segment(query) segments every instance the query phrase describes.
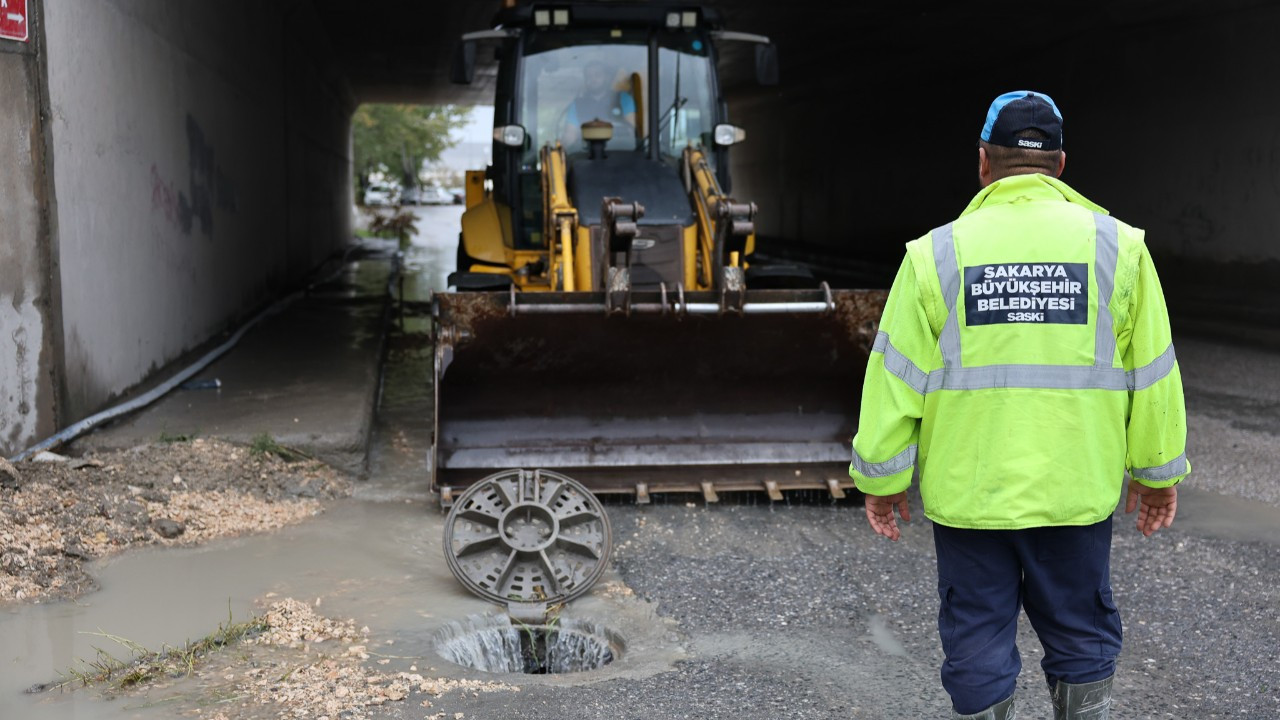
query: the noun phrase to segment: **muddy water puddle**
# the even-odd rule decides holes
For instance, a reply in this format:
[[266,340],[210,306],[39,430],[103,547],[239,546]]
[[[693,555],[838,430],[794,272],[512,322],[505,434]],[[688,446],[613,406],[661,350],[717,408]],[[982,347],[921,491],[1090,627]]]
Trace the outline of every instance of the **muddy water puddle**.
[[1174,525],[1178,530],[1196,536],[1206,536],[1237,542],[1256,542],[1280,547],[1280,508],[1270,504],[1198,489],[1189,482],[1191,486],[1180,490],[1178,512]]
[[[440,556],[440,513],[422,502],[350,500],[337,504],[318,520],[270,535],[215,542],[198,549],[131,552],[90,568],[103,588],[74,602],[23,607],[0,617],[0,640],[5,668],[0,685],[0,718],[67,718],[130,717],[119,704],[85,702],[93,693],[81,691],[22,695],[24,688],[58,679],[60,673],[96,656],[95,646],[125,659],[129,651],[97,633],[114,635],[151,649],[179,645],[210,633],[230,617],[242,622],[263,609],[254,602],[272,594],[320,603],[317,612],[336,618],[353,618],[372,629],[374,638],[397,638],[396,655],[412,657],[431,655],[429,635],[443,621],[489,610],[488,605],[466,594],[441,562],[427,561]],[[139,709],[136,717],[163,717],[147,710]]]
[[[358,499],[338,502],[320,519],[270,535],[218,541],[197,549],[146,551],[126,554],[90,568],[103,588],[77,601],[21,607],[0,617],[0,638],[5,671],[0,677],[0,717],[40,720],[174,717],[201,708],[217,711],[218,696],[195,678],[152,693],[128,694],[108,703],[94,690],[50,691],[35,695],[23,694],[27,687],[60,679],[60,673],[95,657],[95,646],[127,659],[130,653],[102,635],[111,634],[154,650],[200,638],[231,618],[240,622],[262,612],[264,599],[290,597],[316,604],[315,612],[369,628],[370,671],[389,673],[415,671],[432,677],[489,679],[500,676],[452,665],[437,654],[436,643],[443,627],[463,619],[494,615],[498,608],[468,594],[447,569],[441,549],[443,517],[433,502],[395,499],[378,501]],[[562,617],[602,620],[627,638],[633,657],[595,678],[506,678],[504,682],[586,682],[661,672],[683,655],[673,625],[654,616],[652,608],[632,596],[611,571],[592,595],[575,602]],[[252,651],[229,650],[212,660],[217,675],[243,673]],[[333,644],[332,653],[342,655],[346,644]],[[383,498],[393,493],[385,487],[374,492]],[[270,718],[278,709],[263,709]],[[231,718],[258,717],[232,713]]]
[[[73,602],[16,607],[0,614],[0,718],[75,718],[172,717],[179,709],[171,703],[149,708],[136,697],[108,703],[95,700],[93,690],[25,695],[25,688],[57,680],[70,669],[94,660],[98,647],[123,660],[130,657],[129,649],[103,636],[109,634],[155,651],[201,638],[231,620],[241,622],[263,611],[264,599],[290,597],[319,605],[315,611],[334,618],[353,618],[371,629],[373,642],[397,641],[395,654],[408,669],[416,657],[432,655],[429,639],[441,623],[491,609],[460,587],[445,567],[440,547],[443,518],[427,491],[424,463],[430,426],[429,319],[420,312],[400,317],[391,331],[380,412],[371,450],[369,480],[359,483],[355,499],[333,503],[319,519],[272,534],[217,541],[198,548],[130,552],[95,564],[88,569],[102,588]],[[458,211],[450,208],[419,224],[426,230],[406,254],[402,287],[406,300],[424,302],[449,270],[436,267],[445,226],[456,228]]]
[[[378,413],[369,454],[369,477],[358,484],[354,499],[332,502],[320,518],[272,534],[217,541],[198,548],[135,551],[99,562],[88,568],[102,588],[75,601],[15,607],[0,612],[0,719],[85,720],[133,718],[211,717],[224,708],[231,718],[275,717],[280,707],[233,711],[207,682],[191,678],[148,693],[129,693],[107,702],[95,688],[25,694],[28,687],[58,680],[69,669],[94,660],[98,647],[123,660],[131,652],[105,636],[111,635],[154,651],[204,637],[229,621],[242,622],[261,612],[271,599],[292,598],[312,604],[316,613],[369,628],[367,666],[378,673],[416,672],[442,678],[493,680],[494,675],[451,664],[435,653],[438,634],[448,623],[494,614],[498,608],[469,594],[449,571],[441,548],[444,517],[427,489],[427,461],[431,423],[429,298],[452,268],[460,208],[419,208],[419,235],[405,254],[403,283],[397,283],[409,309],[390,328]],[[684,655],[673,625],[660,619],[610,571],[592,593],[576,602],[562,615],[603,621],[627,639],[628,661],[579,678],[503,676],[506,683],[543,682],[577,683],[660,672]],[[245,648],[218,653],[205,669],[219,677],[241,674],[267,651]],[[416,705],[402,710],[408,716],[423,716]]]

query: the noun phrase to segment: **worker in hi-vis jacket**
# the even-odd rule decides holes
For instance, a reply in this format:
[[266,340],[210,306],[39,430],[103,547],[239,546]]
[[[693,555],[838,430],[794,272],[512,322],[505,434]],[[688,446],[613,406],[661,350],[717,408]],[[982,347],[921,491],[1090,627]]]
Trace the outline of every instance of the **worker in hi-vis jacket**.
[[1129,472],[1126,512],[1138,511],[1137,527],[1146,536],[1174,522],[1178,483],[1188,475],[1184,397],[1162,290],[1141,231],[1119,221],[1058,179],[1065,165],[1061,113],[1050,97],[1021,90],[1001,95],[990,106],[978,145],[980,191],[956,220],[910,243],[891,290],[867,368],[850,474],[866,497],[866,516],[874,531],[896,541],[901,533],[896,519],[910,520],[906,491],[917,470],[925,515],[933,522],[940,602],[939,629],[945,660],[940,674],[956,718],[1013,719],[1013,695],[1021,663],[1014,639],[1021,605],[1044,647],[1043,667],[1057,718],[1106,719],[1122,631],[1110,584],[1111,519]]

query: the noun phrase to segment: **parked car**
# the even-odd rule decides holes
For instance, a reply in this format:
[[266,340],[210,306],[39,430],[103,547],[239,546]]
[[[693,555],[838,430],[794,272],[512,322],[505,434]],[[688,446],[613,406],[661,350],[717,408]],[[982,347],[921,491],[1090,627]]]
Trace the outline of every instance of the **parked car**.
[[426,204],[438,205],[447,204],[454,204],[454,199],[453,194],[438,186],[430,186],[422,189],[422,202]]
[[365,206],[390,206],[396,204],[398,197],[397,189],[393,186],[381,184],[370,184],[365,191],[363,200]]
[[404,205],[417,205],[423,203],[423,189],[417,185],[401,188],[399,196],[399,204]]
[[459,187],[460,188],[448,188],[447,190],[451,195],[453,204],[463,204],[465,199],[465,194],[463,189]]

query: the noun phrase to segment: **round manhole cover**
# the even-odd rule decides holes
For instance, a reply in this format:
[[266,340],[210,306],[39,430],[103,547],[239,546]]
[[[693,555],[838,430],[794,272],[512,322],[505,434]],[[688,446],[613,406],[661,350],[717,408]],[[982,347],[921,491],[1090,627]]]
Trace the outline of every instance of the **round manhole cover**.
[[607,516],[598,499],[581,484],[559,473],[545,470],[511,470],[497,473],[475,483],[458,498],[446,519],[444,539],[445,556],[452,572],[471,592],[499,604],[567,602],[587,591],[606,569],[611,549],[611,532]]

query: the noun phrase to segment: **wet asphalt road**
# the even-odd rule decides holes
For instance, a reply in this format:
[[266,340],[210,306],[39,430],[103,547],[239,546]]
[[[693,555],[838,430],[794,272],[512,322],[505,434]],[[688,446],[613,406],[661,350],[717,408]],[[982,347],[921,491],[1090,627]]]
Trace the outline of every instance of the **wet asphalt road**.
[[[835,506],[817,496],[770,506],[762,497],[745,496],[707,507],[700,498],[668,497],[651,506],[609,505],[615,536],[614,565],[628,586],[655,604],[657,614],[677,620],[689,659],[659,675],[594,683],[586,676],[521,681],[520,676],[503,678],[523,691],[442,698],[431,711],[473,718],[907,718],[947,718],[951,704],[937,681],[941,654],[936,634],[937,599],[931,530],[914,496],[915,519],[897,544],[875,537],[866,526],[861,507],[849,501]],[[1188,396],[1191,458],[1196,472],[1183,491],[1179,519],[1171,529],[1143,539],[1129,516],[1117,515],[1113,555],[1113,585],[1125,624],[1125,645],[1118,672],[1113,718],[1280,718],[1280,424],[1280,353],[1179,337],[1178,352]],[[1019,643],[1024,667],[1019,683],[1019,718],[1052,717],[1039,666],[1040,648],[1024,616],[1020,622]],[[403,708],[395,717],[420,717],[421,711]]]
[[[947,718],[949,703],[936,678],[941,657],[935,629],[937,606],[929,523],[916,521],[897,545],[870,536],[857,507],[789,506],[725,506],[710,508],[669,505],[645,508],[609,507],[618,540],[615,565],[630,586],[680,623],[691,657],[673,672],[644,679],[565,688],[526,685],[518,696],[487,696],[457,706],[471,718]],[[1243,542],[1174,528],[1145,540],[1126,520],[1117,523],[1113,555],[1113,582],[1127,632],[1118,675],[1114,718],[1272,718],[1280,716],[1280,622],[1277,618],[1280,560],[1274,542]],[[1023,617],[1019,637],[1024,669],[1019,684],[1020,718],[1052,717],[1039,668],[1040,648]],[[1189,497],[1187,515],[1196,515],[1195,502],[1213,503],[1211,495]]]

